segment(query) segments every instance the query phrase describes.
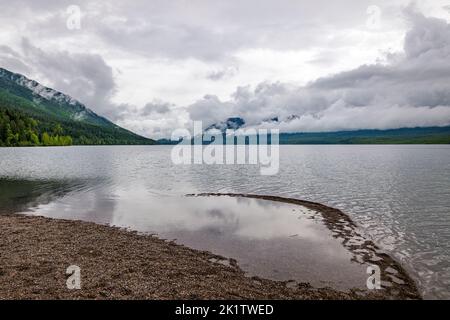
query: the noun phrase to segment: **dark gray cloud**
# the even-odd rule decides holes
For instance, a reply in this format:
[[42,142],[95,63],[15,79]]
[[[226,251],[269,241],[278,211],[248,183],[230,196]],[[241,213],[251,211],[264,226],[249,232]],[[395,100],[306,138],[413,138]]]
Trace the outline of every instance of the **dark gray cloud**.
[[120,104],[115,106],[115,111],[108,114],[110,118],[116,121],[118,120],[133,119],[158,119],[170,113],[172,108],[176,106],[165,101],[154,100],[154,101],[147,103],[144,107],[140,108],[136,106],[128,104]]
[[92,54],[71,53],[66,51],[45,51],[33,45],[29,39],[22,38],[21,53],[5,46],[0,47],[0,61],[1,65],[15,72],[23,73],[29,77],[33,78],[45,85],[67,94],[77,99],[99,113],[105,114],[109,113],[114,106],[109,102],[116,89],[116,85],[113,76],[112,69],[103,59],[100,55]]
[[108,108],[105,104],[113,94],[115,89],[115,84],[111,67],[107,64],[100,55],[96,54],[71,53],[66,51],[58,51],[48,52],[35,47],[28,39],[23,40],[24,57],[29,65],[33,65],[38,72],[43,74],[46,79],[52,79],[56,88],[77,97],[87,104],[93,106],[98,109],[103,108]]
[[30,69],[20,58],[19,59],[20,55],[19,53],[8,46],[4,45],[0,45],[0,62],[2,66],[7,68],[15,72],[22,73],[30,73]]
[[67,51],[46,51],[33,45],[29,39],[23,37],[21,45],[20,52],[12,49],[6,46],[0,46],[0,65],[14,72],[20,73],[39,82],[44,85],[52,88],[69,95],[78,100],[94,111],[113,120],[121,119],[131,110],[136,107],[124,104],[116,104],[110,100],[116,91],[116,85],[112,69],[99,54],[95,54],[71,53]]
[[166,102],[154,101],[150,103],[148,103],[140,110],[140,114],[144,116],[147,116],[153,114],[158,114],[160,115],[165,114],[169,112],[171,107],[174,105]]

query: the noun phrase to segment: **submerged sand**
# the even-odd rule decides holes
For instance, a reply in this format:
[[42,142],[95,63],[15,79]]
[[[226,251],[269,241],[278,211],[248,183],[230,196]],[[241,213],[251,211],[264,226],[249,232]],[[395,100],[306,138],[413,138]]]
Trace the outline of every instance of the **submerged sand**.
[[[315,288],[308,284],[285,281],[274,281],[257,277],[247,277],[234,260],[218,256],[208,252],[195,250],[156,237],[118,228],[86,222],[20,215],[0,215],[0,299],[7,299],[387,299],[420,298],[414,283],[400,265],[369,241],[351,241],[361,236],[355,234],[354,225],[348,217],[338,210],[315,203],[277,197],[227,194],[231,196],[257,197],[267,200],[280,201],[302,205],[321,212],[327,225],[336,235],[344,239],[343,244],[364,262],[373,261],[383,270],[394,270],[383,278],[394,274],[399,283],[385,279],[384,284],[390,283],[382,290],[350,290],[345,293],[332,288]],[[81,290],[69,290],[66,286],[66,270],[71,264],[81,267]]]

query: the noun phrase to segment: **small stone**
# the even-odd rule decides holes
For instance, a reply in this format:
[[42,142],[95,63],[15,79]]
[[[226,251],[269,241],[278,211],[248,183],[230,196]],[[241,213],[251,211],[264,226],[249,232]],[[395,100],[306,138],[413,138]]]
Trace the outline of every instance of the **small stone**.
[[402,280],[392,275],[389,276],[394,283],[402,285],[406,283]]
[[383,259],[377,256],[373,256],[371,257],[370,257],[369,261],[373,262],[377,262],[382,260]]
[[364,261],[363,257],[359,255],[355,255],[354,258],[355,261],[361,264],[365,263],[364,262]]
[[398,275],[398,271],[391,267],[387,267],[385,270],[385,272],[396,275],[397,273]]
[[254,284],[259,286],[263,284],[258,280],[253,280],[253,282]]
[[298,285],[296,281],[290,281],[286,283],[286,287],[289,289],[295,289],[299,286]]

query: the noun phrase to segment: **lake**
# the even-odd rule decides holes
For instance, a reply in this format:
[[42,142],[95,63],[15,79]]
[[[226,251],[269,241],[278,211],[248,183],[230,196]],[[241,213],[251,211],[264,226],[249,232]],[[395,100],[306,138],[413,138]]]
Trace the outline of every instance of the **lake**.
[[[259,202],[247,200],[248,211],[246,216],[240,218],[235,209],[236,200],[203,200],[201,207],[192,200],[184,200],[177,207],[177,200],[186,194],[208,192],[227,192],[275,195],[313,201],[340,209],[349,215],[367,235],[401,262],[418,284],[425,298],[450,298],[450,146],[439,145],[322,145],[318,146],[280,146],[280,169],[278,175],[262,176],[257,165],[173,165],[170,156],[171,146],[117,146],[42,148],[0,148],[0,212],[24,212],[56,217],[80,219],[129,227],[141,231],[156,233],[167,239],[176,238],[179,242],[202,249],[207,248],[216,253],[238,254],[242,236],[275,239],[279,235],[296,235],[291,229],[292,217],[287,218],[290,207],[265,208]],[[295,269],[277,270],[276,266],[265,270],[254,270],[251,263],[241,260],[239,264],[248,264],[247,269],[277,279],[276,271],[295,277]],[[203,240],[192,236],[192,226],[200,226],[208,232]],[[217,241],[218,232],[238,234],[241,238]],[[314,230],[321,227],[306,223],[301,225],[309,230],[309,240],[314,239]],[[198,213],[204,205],[217,215],[204,216]],[[292,251],[307,240],[284,244]],[[334,244],[324,242],[315,247],[321,249],[334,248]],[[270,242],[275,247],[270,252],[278,252],[281,242]],[[190,214],[180,215],[180,205]],[[218,208],[228,207],[225,217]],[[255,207],[262,215],[255,217]],[[290,261],[291,265],[302,262]],[[260,224],[249,223],[258,220]]]

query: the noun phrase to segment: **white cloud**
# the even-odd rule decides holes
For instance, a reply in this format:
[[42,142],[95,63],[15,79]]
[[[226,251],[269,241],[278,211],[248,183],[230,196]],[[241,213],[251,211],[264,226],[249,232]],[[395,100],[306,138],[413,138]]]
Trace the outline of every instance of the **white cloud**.
[[[348,0],[338,1],[261,0],[212,2],[208,0],[138,0],[105,2],[77,0],[82,12],[81,30],[67,30],[66,25],[66,8],[74,3],[70,0],[14,1],[0,0],[0,44],[0,66],[22,73],[79,99],[95,111],[130,129],[149,136],[169,136],[172,129],[188,125],[192,119],[202,119],[207,123],[224,120],[228,117],[243,116],[249,125],[261,125],[261,121],[275,117],[293,120],[276,124],[285,130],[328,130],[367,127],[389,127],[446,124],[449,103],[448,76],[448,26],[445,22],[450,16],[445,0],[416,0],[416,11],[442,19],[426,18],[410,11],[406,20],[402,10],[411,0]],[[376,4],[382,10],[379,28],[367,28],[367,6]]]
[[[239,87],[233,96],[232,100],[223,102],[216,97],[207,96],[188,107],[192,120],[204,120],[207,125],[232,117],[242,117],[248,126],[267,127],[277,127],[284,131],[323,131],[371,128],[378,128],[382,129],[417,126],[450,125],[450,91],[448,85],[450,81],[450,25],[444,20],[426,17],[409,8],[405,13],[412,26],[405,36],[404,51],[395,55],[389,55],[386,61],[368,65],[363,65],[352,70],[317,79],[305,86],[295,86],[282,83],[263,82],[253,89],[249,87]],[[278,122],[266,121],[277,117]]]

